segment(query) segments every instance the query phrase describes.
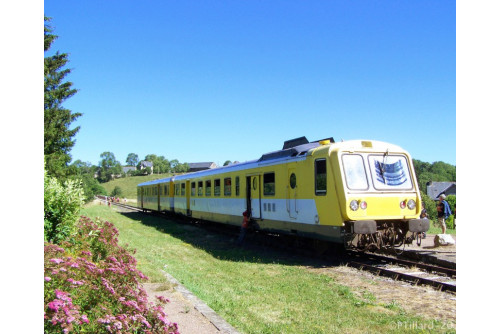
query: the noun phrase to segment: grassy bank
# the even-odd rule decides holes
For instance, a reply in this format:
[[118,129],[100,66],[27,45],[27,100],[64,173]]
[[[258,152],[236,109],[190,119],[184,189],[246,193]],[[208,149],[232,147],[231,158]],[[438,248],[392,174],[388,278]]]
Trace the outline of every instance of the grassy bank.
[[154,175],[138,176],[131,176],[120,178],[101,184],[109,195],[116,186],[120,187],[123,193],[122,197],[133,199],[137,198],[137,184],[153,180],[164,178],[171,176],[171,174],[152,174]]
[[395,304],[379,305],[374,298],[359,299],[346,287],[339,284],[331,277],[309,271],[304,266],[314,264],[303,259],[291,260],[289,256],[276,251],[235,247],[229,237],[209,234],[191,226],[181,225],[162,219],[135,213],[121,214],[102,205],[94,205],[84,209],[83,214],[92,218],[98,216],[115,224],[120,232],[119,241],[137,249],[138,268],[154,282],[166,282],[161,270],[166,270],[242,333],[416,333],[415,328],[406,328],[400,324],[421,323],[439,329],[438,325],[407,314]]

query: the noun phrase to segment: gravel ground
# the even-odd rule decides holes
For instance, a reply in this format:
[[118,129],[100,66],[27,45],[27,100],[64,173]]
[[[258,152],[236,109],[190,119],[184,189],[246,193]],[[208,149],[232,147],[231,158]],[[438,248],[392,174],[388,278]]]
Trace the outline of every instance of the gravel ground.
[[169,320],[178,324],[179,332],[183,334],[196,334],[205,333],[203,334],[221,333],[206,317],[197,310],[191,302],[184,297],[181,293],[174,290],[172,285],[164,283],[147,283],[143,285],[148,295],[150,301],[153,302],[156,300],[156,296],[162,296],[167,298],[171,301],[165,307],[165,311]]

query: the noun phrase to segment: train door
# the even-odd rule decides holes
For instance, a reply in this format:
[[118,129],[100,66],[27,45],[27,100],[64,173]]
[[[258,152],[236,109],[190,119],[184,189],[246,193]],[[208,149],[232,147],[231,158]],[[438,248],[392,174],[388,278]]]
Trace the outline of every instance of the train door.
[[297,199],[297,179],[296,175],[295,168],[289,168],[288,173],[287,197],[286,202],[287,200],[287,209],[290,218],[296,219],[298,214]]
[[261,175],[252,175],[247,177],[247,208],[251,211],[252,218],[257,219],[261,219],[261,208],[260,187],[260,183]]

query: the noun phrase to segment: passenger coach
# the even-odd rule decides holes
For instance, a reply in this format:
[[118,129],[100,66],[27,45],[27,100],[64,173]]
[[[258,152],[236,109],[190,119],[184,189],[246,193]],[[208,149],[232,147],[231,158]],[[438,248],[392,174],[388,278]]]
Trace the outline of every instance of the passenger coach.
[[138,185],[138,206],[146,210],[173,212],[199,219],[240,226],[242,219],[242,211],[249,210],[255,229],[290,234],[348,244],[359,248],[397,246],[411,241],[429,228],[428,221],[418,219],[421,208],[421,199],[410,155],[398,146],[383,142],[367,140],[357,140],[335,143],[332,138],[309,143],[305,137],[284,142],[282,150],[264,154],[260,159],[213,169],[142,183]]

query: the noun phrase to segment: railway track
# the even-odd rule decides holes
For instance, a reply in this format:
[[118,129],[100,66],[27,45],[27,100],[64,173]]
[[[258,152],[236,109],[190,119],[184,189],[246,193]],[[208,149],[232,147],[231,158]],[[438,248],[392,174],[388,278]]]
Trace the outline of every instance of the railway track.
[[[456,270],[439,266],[398,258],[377,254],[348,250],[341,254],[343,262],[349,266],[365,271],[368,271],[377,276],[382,276],[416,285],[427,285],[441,291],[456,292]],[[259,233],[251,237],[253,242],[262,243],[266,245],[282,249],[296,253],[298,249],[302,251],[302,255],[321,257],[324,261],[329,259],[322,254],[315,254],[314,250],[296,246],[298,245],[292,239],[285,236],[287,242],[283,242],[283,237],[276,235],[270,235]],[[222,233],[235,238],[238,234],[238,229],[217,224],[202,224],[203,228],[215,233]],[[161,217],[175,218],[178,222],[186,223],[188,220],[184,217],[168,215],[162,213],[150,212],[145,213]],[[111,204],[131,211],[140,212],[144,211],[137,207],[118,202],[111,202]],[[100,200],[104,202],[104,198],[99,197]]]
[[441,291],[445,291],[456,292],[456,271],[457,270],[398,258],[393,258],[376,254],[370,254],[348,251],[352,259],[348,261],[348,265],[359,269],[369,271],[378,276],[383,276],[398,280],[405,281],[417,285],[429,285]]

